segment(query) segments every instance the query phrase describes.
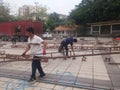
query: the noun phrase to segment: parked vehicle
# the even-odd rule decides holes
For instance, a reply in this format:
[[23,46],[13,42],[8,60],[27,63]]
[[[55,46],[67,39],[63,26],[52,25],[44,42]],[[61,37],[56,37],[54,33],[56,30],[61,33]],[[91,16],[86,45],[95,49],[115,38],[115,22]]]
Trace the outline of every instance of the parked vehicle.
[[43,38],[50,39],[54,36],[51,35],[53,34],[49,32],[44,32],[43,34]]
[[17,41],[26,41],[27,37],[26,33],[26,29],[29,27],[33,27],[35,30],[35,34],[39,35],[37,36],[42,36],[43,32],[43,23],[39,21],[25,20],[23,21],[9,22],[4,22],[0,23],[0,37],[3,41],[7,41],[10,40],[11,37],[14,36],[17,38]]

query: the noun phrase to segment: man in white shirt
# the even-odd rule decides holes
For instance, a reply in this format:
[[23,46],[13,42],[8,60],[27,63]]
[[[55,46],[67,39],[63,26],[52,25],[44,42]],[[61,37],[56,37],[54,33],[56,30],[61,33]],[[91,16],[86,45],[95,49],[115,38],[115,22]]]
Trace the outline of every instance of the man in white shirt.
[[[31,77],[29,81],[33,81],[36,80],[36,75],[35,77],[36,71],[37,68],[40,74],[40,77],[44,77],[45,75],[45,74],[41,66],[41,64],[40,60],[42,55],[46,53],[46,43],[43,39],[38,36],[34,34],[34,29],[32,27],[28,27],[30,28],[26,28],[28,29],[26,30],[29,37],[28,40],[28,44],[26,48],[26,49],[22,55],[22,56],[26,56],[25,55],[30,49],[31,51],[31,55],[33,55],[32,66],[32,72]],[[43,49],[41,45],[41,44],[43,44]]]

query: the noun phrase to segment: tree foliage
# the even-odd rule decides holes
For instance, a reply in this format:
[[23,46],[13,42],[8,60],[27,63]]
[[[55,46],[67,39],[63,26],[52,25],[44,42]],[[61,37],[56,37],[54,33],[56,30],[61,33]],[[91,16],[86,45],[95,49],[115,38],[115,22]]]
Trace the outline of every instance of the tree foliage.
[[37,8],[37,15],[39,19],[44,20],[48,17],[47,12],[47,8],[45,6],[39,5]]
[[64,19],[60,19],[59,15],[60,17],[60,15],[54,12],[54,13],[49,14],[48,17],[47,22],[46,20],[46,25],[47,29],[51,31],[56,27],[60,25],[66,24],[65,23],[66,20]]
[[0,6],[0,22],[10,21],[9,20],[10,17],[9,12],[9,8],[7,6],[1,5]]
[[120,8],[120,0],[82,0],[82,2],[78,5],[77,5],[75,9],[70,13],[69,18],[74,20],[76,22],[74,23],[80,24],[84,24],[90,22],[106,21],[112,20],[116,20],[120,19],[120,10],[119,12]]

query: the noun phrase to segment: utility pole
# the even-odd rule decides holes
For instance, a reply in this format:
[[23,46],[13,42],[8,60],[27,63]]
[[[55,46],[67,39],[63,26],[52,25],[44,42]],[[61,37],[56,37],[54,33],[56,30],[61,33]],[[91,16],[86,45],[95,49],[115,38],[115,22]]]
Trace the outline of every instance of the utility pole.
[[36,21],[38,18],[38,8],[39,2],[35,2],[36,8]]
[[39,2],[35,2],[36,8],[36,13],[38,13],[38,8]]

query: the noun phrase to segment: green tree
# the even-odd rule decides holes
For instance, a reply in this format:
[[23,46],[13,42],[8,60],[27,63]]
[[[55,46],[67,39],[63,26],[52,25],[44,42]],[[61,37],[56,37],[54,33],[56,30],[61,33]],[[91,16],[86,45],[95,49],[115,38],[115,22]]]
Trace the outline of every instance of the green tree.
[[61,21],[59,17],[59,14],[58,14],[54,12],[55,13],[51,13],[49,16],[49,20],[50,18],[55,24],[55,26],[59,26],[61,23]]
[[57,26],[66,24],[66,19],[60,19],[59,15],[60,17],[60,15],[54,12],[54,13],[49,14],[48,17],[48,21],[47,19],[46,24],[47,30],[53,31],[56,26],[57,28]]
[[48,18],[47,9],[45,6],[40,5],[38,6],[36,12],[37,10],[36,14],[37,13],[38,20],[46,20]]
[[48,30],[52,31],[55,27],[56,25],[54,20],[50,18],[49,18],[46,23],[47,28],[45,29]]
[[75,23],[80,24],[84,24],[90,22],[106,21],[112,20],[116,20],[120,19],[120,11],[119,13],[120,5],[120,0],[82,0],[82,2],[78,5],[76,7],[70,14],[69,18],[73,19],[74,21],[75,19]]
[[10,17],[9,12],[9,7],[2,5],[0,5],[0,22],[2,22],[9,21]]

